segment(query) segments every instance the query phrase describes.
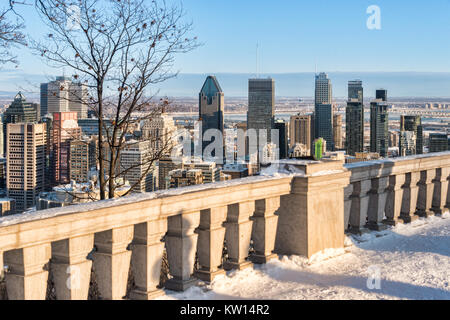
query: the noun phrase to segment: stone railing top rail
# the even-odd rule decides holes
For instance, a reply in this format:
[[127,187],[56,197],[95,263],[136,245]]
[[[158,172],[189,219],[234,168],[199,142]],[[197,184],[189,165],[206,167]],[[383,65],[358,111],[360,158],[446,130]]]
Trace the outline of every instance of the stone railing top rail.
[[418,171],[436,168],[440,166],[445,167],[450,167],[450,152],[446,152],[418,155],[404,157],[376,160],[346,164],[343,166],[352,172],[351,181],[356,181],[368,179],[376,177],[387,176],[395,174],[400,174],[408,172]]

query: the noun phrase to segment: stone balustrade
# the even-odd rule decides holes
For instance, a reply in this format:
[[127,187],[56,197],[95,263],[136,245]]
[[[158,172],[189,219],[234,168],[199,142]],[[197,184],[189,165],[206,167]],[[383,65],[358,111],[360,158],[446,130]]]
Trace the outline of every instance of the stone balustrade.
[[310,256],[325,249],[344,247],[344,231],[363,232],[368,229],[379,230],[384,226],[413,220],[418,215],[440,214],[449,204],[450,152],[416,157],[345,165],[340,161],[281,161],[277,175],[253,177],[218,183],[129,196],[122,198],[0,218],[0,266],[6,266],[1,269],[0,285],[6,285],[7,299],[45,299],[47,295],[47,283],[51,280],[56,298],[78,300],[88,299],[94,275],[99,298],[104,299],[152,299],[163,293],[160,283],[163,256],[166,251],[169,271],[168,279],[164,284],[164,289],[184,291],[199,280],[209,282],[227,270],[240,269],[267,262],[278,254]]
[[416,156],[356,163],[344,165],[351,173],[351,184],[347,186],[344,200],[346,212],[345,216],[349,218],[345,229],[352,233],[361,233],[370,230],[379,230],[385,228],[385,225],[394,225],[398,223],[408,223],[420,217],[425,217],[435,214],[441,214],[448,205],[448,188],[450,176],[450,152],[443,152]]

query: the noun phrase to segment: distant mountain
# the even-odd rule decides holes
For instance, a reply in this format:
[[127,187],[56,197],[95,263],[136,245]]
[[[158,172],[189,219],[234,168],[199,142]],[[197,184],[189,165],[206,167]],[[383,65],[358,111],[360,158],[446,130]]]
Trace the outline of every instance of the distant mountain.
[[[359,79],[363,81],[365,97],[373,97],[376,89],[381,88],[388,89],[388,97],[450,97],[450,73],[402,72],[327,72],[333,84],[333,96],[337,98],[347,96],[347,84],[349,80]],[[0,71],[0,93],[0,101],[5,98],[10,99],[21,89],[29,99],[35,100],[39,98],[39,83],[48,81],[49,75],[38,75],[15,72],[8,72]],[[272,76],[275,80],[276,95],[288,97],[314,97],[314,73],[283,73],[281,74],[261,74],[261,78]],[[178,76],[150,89],[152,94],[158,93],[159,96],[182,97],[196,98],[205,79],[208,74],[179,74]],[[246,97],[248,89],[248,79],[256,76],[254,74],[218,73],[211,73],[216,76],[224,92],[226,97]]]

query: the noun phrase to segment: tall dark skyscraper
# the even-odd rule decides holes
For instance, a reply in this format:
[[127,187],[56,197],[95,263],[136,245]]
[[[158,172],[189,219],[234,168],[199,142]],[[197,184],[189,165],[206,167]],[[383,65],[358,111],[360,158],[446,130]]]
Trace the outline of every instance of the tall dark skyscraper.
[[[273,79],[270,78],[266,79],[249,79],[248,103],[247,124],[247,129],[253,129],[257,130],[258,140],[259,145],[260,134],[260,130],[267,130],[267,141],[271,143],[271,132],[274,127],[275,103],[275,83]],[[277,143],[275,140],[273,143]]]
[[381,99],[381,101],[386,102],[387,102],[387,90],[383,89],[377,89],[376,92],[376,99]]
[[326,144],[327,150],[334,150],[333,129],[333,116],[332,93],[332,86],[331,81],[326,73],[321,73],[315,76],[315,111],[314,122],[315,138],[322,138],[326,140]]
[[[223,138],[224,121],[224,94],[215,76],[208,76],[205,81],[199,94],[199,119],[201,119],[202,127],[202,137],[204,136],[207,130],[212,129],[220,130]],[[202,156],[204,151],[204,149],[212,142],[202,139]],[[223,139],[222,140],[222,148],[223,146]],[[212,156],[217,156],[213,154]]]
[[277,129],[279,133],[279,151],[280,153],[278,158],[283,159],[287,158],[288,152],[288,125],[285,121],[281,120],[275,120],[274,125],[274,129]]
[[363,91],[362,82],[363,81],[359,80],[348,81],[348,99],[356,99],[359,101],[363,102]]
[[356,152],[364,152],[364,110],[363,103],[357,99],[352,99],[347,102],[346,113],[346,150],[348,155],[355,155]]
[[[423,152],[423,129],[420,116],[416,116],[412,115],[410,116],[406,115],[402,115],[400,118],[400,132],[409,131],[414,133],[416,140],[416,154],[422,154]],[[400,152],[401,152],[403,145],[402,147],[402,143],[400,140]]]
[[389,137],[388,124],[388,120],[387,103],[379,99],[378,100],[372,101],[370,105],[370,151],[379,153],[381,157],[388,157]]

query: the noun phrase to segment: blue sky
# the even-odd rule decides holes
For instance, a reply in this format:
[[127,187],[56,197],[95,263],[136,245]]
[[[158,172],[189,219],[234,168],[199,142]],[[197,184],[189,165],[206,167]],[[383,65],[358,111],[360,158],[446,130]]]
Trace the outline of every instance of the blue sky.
[[[204,45],[193,52],[178,57],[175,64],[175,70],[184,73],[255,73],[255,61],[256,42],[259,42],[259,72],[266,73],[313,72],[317,63],[317,71],[350,71],[354,72],[371,71],[403,71],[450,72],[450,0],[431,0],[427,1],[411,0],[309,0],[186,0],[182,2],[188,17],[194,24],[194,33]],[[21,49],[19,55],[21,62],[19,72],[49,75],[55,74],[38,58]],[[39,37],[45,30],[34,9],[21,10],[26,20],[27,30],[33,37]],[[381,30],[370,30],[365,26],[369,15],[365,12],[370,5],[378,5],[381,10]]]

